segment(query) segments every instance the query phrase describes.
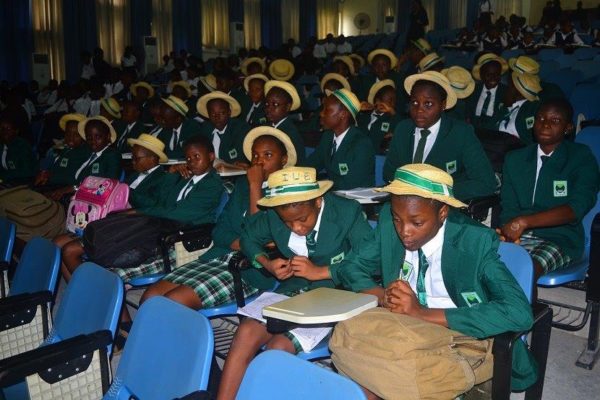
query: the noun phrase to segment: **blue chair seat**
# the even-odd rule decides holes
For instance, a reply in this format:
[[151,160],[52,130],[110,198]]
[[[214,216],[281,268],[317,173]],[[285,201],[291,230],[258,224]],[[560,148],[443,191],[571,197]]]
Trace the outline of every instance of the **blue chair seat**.
[[585,258],[566,268],[548,273],[540,277],[537,282],[538,285],[551,287],[554,286],[558,286],[575,281],[582,281],[585,279],[589,264],[589,258],[585,256]]

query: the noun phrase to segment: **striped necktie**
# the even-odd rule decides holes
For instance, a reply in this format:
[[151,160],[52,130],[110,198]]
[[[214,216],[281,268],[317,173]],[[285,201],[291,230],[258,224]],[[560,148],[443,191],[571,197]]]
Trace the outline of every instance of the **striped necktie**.
[[417,295],[419,303],[424,307],[427,307],[427,295],[425,285],[425,278],[426,272],[429,266],[428,262],[426,257],[422,251],[422,249],[418,249],[419,263],[419,273],[417,281]]
[[421,136],[419,140],[415,154],[413,158],[413,163],[422,163],[424,160],[424,153],[428,135],[432,132],[427,129],[422,129],[420,132]]

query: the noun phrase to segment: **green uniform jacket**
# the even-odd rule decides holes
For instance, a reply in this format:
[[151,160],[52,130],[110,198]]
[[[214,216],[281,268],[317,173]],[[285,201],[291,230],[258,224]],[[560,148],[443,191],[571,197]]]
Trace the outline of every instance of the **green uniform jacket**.
[[382,151],[381,147],[384,137],[388,133],[393,133],[397,124],[402,120],[397,114],[393,116],[387,113],[386,113],[379,117],[377,119],[371,126],[371,130],[367,129],[371,119],[371,112],[361,112],[358,116],[358,128],[370,138],[374,149],[377,154],[386,154]]
[[465,99],[457,99],[457,103],[454,107],[450,109],[445,111],[446,115],[457,120],[462,121],[466,121],[468,116],[467,106],[468,108],[467,102],[469,98]]
[[[114,124],[115,129],[117,134],[117,139],[114,144],[120,153],[126,153],[131,152],[131,148],[127,142],[127,140],[132,138],[137,139],[141,133],[148,133],[148,129],[144,125],[141,120],[137,120],[128,132],[127,131],[128,124],[122,121]],[[121,137],[125,134],[125,138]]]
[[50,185],[60,185],[62,186],[75,185],[77,182],[75,175],[77,171],[84,162],[88,160],[91,154],[91,148],[84,142],[78,147],[73,149],[65,147],[61,152],[58,158],[49,169],[50,177],[48,183]]
[[329,179],[334,181],[333,190],[344,190],[353,189],[359,187],[374,187],[375,153],[371,141],[362,131],[355,127],[351,126],[338,149],[336,150],[335,155],[331,158],[334,134],[332,131],[325,131],[322,136],[320,141],[314,152],[309,156],[306,162],[306,166],[313,167],[318,171],[325,170]]
[[207,223],[214,223],[216,218],[216,210],[220,202],[221,196],[224,189],[222,182],[218,174],[213,169],[201,181],[194,185],[192,189],[185,198],[178,202],[177,201],[180,192],[189,180],[183,178],[178,174],[168,174],[161,192],[159,204],[154,206],[141,208],[138,210],[143,214],[173,220],[189,225],[197,225]]
[[[386,79],[390,79],[394,81],[396,89],[396,112],[402,116],[407,115],[407,108],[409,96],[404,89],[404,81],[407,75],[393,70],[390,70]],[[367,101],[368,95],[371,88],[376,82],[377,77],[372,73],[359,77],[361,84],[356,86],[360,89],[355,93],[360,101]]]
[[[494,172],[481,144],[475,135],[472,126],[444,115],[441,120],[441,125],[435,142],[424,162],[452,174],[454,182],[453,188],[455,197],[464,200],[493,194],[497,186]],[[404,165],[412,163],[413,158],[415,123],[408,118],[397,125],[384,166],[383,176],[386,181],[391,181],[397,168]]]
[[502,106],[504,101],[504,97],[507,89],[506,85],[499,83],[497,88],[493,106],[493,112],[492,116],[483,115],[479,117],[475,115],[478,102],[482,92],[487,89],[485,89],[484,83],[480,82],[476,84],[474,92],[466,99],[467,103],[467,117],[469,117],[472,125],[476,127],[483,126],[487,126],[491,129],[493,128],[489,126],[490,121],[494,120]]
[[[34,156],[31,145],[24,139],[20,137],[16,137],[11,143],[7,145],[6,170],[0,162],[0,179],[5,182],[9,182],[15,180],[23,180],[34,177],[37,171],[38,164]],[[3,145],[0,143],[0,158],[3,151]]]
[[[458,307],[444,311],[449,328],[477,338],[485,338],[505,332],[529,330],[534,323],[531,308],[521,288],[505,265],[500,261],[498,253],[499,239],[495,232],[459,212],[451,211],[446,221],[442,254],[442,272],[444,284],[450,297]],[[330,273],[334,282],[356,292],[372,289],[380,285],[376,282],[381,278],[383,287],[387,287],[399,277],[400,267],[403,263],[405,255],[405,249],[396,232],[392,219],[389,202],[382,209],[378,226],[359,248],[351,253],[344,262],[330,267]],[[513,390],[521,390],[534,383],[537,377],[535,361],[521,340],[517,340],[514,346],[512,384]],[[482,302],[469,307],[463,295],[471,292],[477,293]]]
[[[371,229],[358,202],[342,198],[332,194],[324,194],[325,202],[315,251],[310,260],[316,265],[325,267],[341,262],[351,250],[360,244],[364,237],[368,235]],[[251,260],[264,253],[264,247],[267,243],[274,242],[284,258],[290,258],[295,255],[288,247],[291,231],[281,220],[274,209],[269,209],[265,212],[257,213],[247,219],[246,223],[241,235],[241,245],[243,253]],[[319,287],[335,287],[332,280],[309,281],[303,278],[293,277],[280,282],[276,292],[281,293],[288,293],[303,289],[310,290]],[[242,271],[243,280],[254,287],[265,290],[272,289],[278,280],[262,268],[250,268]]]
[[501,190],[501,203],[502,207],[501,220],[503,224],[517,216],[533,214],[563,205],[569,205],[577,218],[573,223],[552,227],[534,229],[533,234],[541,238],[554,242],[574,261],[582,257],[584,246],[584,234],[582,220],[595,204],[598,191],[600,187],[600,178],[597,161],[588,146],[564,140],[555,150],[551,157],[544,164],[540,171],[535,192],[535,201],[532,201],[535,183],[537,164],[537,144],[508,153],[503,167],[503,182]]
[[183,148],[185,141],[194,136],[200,134],[201,130],[201,125],[196,121],[192,119],[185,119],[183,123],[180,131],[178,144],[174,150],[170,150],[170,143],[173,133],[172,129],[163,128],[157,137],[166,145],[164,151],[169,159],[185,159]]
[[[304,141],[296,125],[293,120],[292,121],[289,116],[276,128],[287,134],[291,140],[293,144],[297,154],[297,161],[296,165],[301,166],[305,166],[305,152]],[[272,126],[273,125],[268,123],[264,125]]]
[[[248,123],[252,128],[263,125],[267,124],[267,121],[264,106],[264,102],[261,103],[254,111],[248,121]],[[245,112],[243,110],[239,117],[245,120],[249,111],[249,107]],[[250,103],[250,107],[253,105]]]
[[[134,208],[142,208],[155,206],[159,204],[160,200],[159,196],[164,186],[169,184],[167,174],[162,166],[159,166],[149,175],[133,190],[130,186],[129,195],[129,204]],[[134,173],[128,181],[129,185],[137,179],[140,173]]]
[[79,184],[88,176],[95,176],[114,179],[119,179],[121,174],[121,155],[116,149],[109,147],[104,150],[101,156],[92,163],[86,166],[81,172],[77,178],[77,184]]
[[[243,142],[246,135],[250,129],[250,126],[243,120],[236,118],[230,118],[227,124],[224,134],[220,135],[221,142],[219,148],[219,153],[216,157],[229,163],[233,163],[236,161],[244,161],[245,157],[243,151]],[[213,138],[213,133],[215,126],[208,120],[201,125],[201,134],[207,138],[211,143]]]
[[[519,137],[523,143],[530,144],[534,142],[533,133],[533,127],[535,120],[535,115],[536,115],[541,103],[538,101],[530,102],[532,101],[525,101],[521,106],[517,113],[515,124]],[[499,129],[499,126],[503,119],[509,112],[507,107],[502,105],[492,121],[491,129]]]

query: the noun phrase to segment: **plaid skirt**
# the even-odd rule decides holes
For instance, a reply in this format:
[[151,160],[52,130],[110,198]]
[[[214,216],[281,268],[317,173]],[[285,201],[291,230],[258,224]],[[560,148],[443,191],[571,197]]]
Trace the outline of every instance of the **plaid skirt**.
[[[119,268],[112,269],[111,271],[117,274],[122,279],[124,283],[128,283],[132,279],[147,275],[161,273],[165,273],[164,262],[161,254],[151,258],[136,267],[123,269]],[[170,249],[169,256],[171,266],[175,265],[175,249]]]
[[562,251],[562,249],[555,243],[535,236],[530,232],[521,236],[520,245],[525,248],[535,262],[537,262],[543,269],[545,274],[560,269],[567,267],[571,261],[570,257]]

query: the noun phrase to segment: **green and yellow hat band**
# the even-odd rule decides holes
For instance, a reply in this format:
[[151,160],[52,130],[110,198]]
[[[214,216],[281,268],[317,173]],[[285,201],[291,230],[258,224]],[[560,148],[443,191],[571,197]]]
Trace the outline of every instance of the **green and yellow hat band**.
[[407,170],[397,169],[394,176],[394,180],[398,180],[399,181],[416,187],[420,189],[425,190],[433,194],[449,196],[453,196],[453,187],[448,185],[430,180],[420,176]]
[[357,107],[349,96],[341,90],[336,90],[332,92],[332,96],[333,95],[339,99],[342,103],[351,113],[353,117],[356,117],[359,111],[358,107]]

